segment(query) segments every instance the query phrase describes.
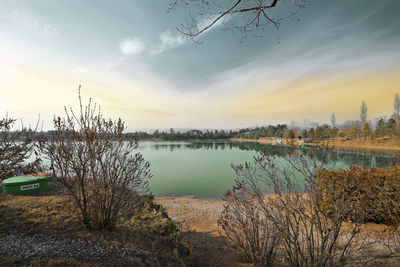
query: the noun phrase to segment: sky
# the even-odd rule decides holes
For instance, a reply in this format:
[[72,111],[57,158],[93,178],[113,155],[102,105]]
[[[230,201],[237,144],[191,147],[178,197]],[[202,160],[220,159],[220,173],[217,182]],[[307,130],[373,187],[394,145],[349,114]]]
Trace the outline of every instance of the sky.
[[[130,132],[139,129],[196,128],[223,128],[228,129],[260,125],[295,122],[299,124],[308,122],[329,123],[332,111],[336,114],[337,123],[358,119],[361,100],[367,102],[369,119],[390,115],[393,110],[393,97],[400,89],[400,0],[367,1],[363,0],[308,0],[308,6],[297,14],[296,19],[283,20],[278,31],[270,26],[259,32],[261,36],[249,33],[245,38],[228,26],[241,18],[234,16],[228,17],[199,37],[200,44],[181,36],[176,28],[189,20],[191,13],[203,26],[211,17],[202,17],[193,9],[183,6],[168,12],[169,0],[72,0],[64,1],[42,0],[0,0],[0,115],[21,119],[25,125],[34,125],[39,119],[45,130],[52,129],[52,117],[64,114],[64,106],[76,109],[78,105],[78,86],[82,85],[81,92],[84,102],[91,98],[100,105],[104,115],[115,119],[121,117],[126,123]],[[278,3],[272,14],[284,17],[287,13],[287,0]],[[233,1],[223,0],[224,5]]]

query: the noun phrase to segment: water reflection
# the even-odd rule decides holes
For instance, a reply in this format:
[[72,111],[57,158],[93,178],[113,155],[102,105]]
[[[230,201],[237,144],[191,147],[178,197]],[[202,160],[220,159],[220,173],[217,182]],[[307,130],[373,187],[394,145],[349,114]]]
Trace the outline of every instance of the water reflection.
[[[207,142],[201,141],[187,141],[181,142],[171,141],[149,142],[143,141],[140,145],[141,148],[157,151],[164,150],[172,152],[176,150],[230,150],[253,151],[260,152],[265,151],[273,155],[281,156],[284,153],[293,148],[283,148],[279,146],[255,143],[257,142],[239,142],[217,141],[211,141]],[[354,151],[343,150],[337,149],[328,154],[327,160],[328,166],[334,167],[347,167],[353,165],[372,167],[384,167],[392,164],[395,160],[394,155],[376,152]],[[316,158],[321,161],[324,156],[323,150],[319,148],[316,148]],[[310,157],[312,152],[310,147],[296,148],[303,151],[302,152]]]

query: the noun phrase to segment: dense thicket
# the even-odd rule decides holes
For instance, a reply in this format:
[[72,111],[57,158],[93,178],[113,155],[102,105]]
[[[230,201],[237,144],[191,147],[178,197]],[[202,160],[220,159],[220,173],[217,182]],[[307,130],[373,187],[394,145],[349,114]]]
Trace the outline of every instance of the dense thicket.
[[319,183],[322,196],[321,205],[322,209],[328,214],[335,213],[335,204],[338,199],[346,199],[351,212],[348,215],[350,220],[355,221],[382,223],[389,223],[391,224],[400,222],[400,166],[396,166],[385,168],[361,168],[354,166],[347,170],[343,169],[333,170],[329,170],[323,169],[318,172],[317,178]]

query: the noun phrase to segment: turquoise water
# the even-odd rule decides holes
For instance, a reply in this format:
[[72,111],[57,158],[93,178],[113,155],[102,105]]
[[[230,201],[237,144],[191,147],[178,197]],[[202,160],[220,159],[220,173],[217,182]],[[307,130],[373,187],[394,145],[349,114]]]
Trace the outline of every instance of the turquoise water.
[[[179,196],[190,195],[202,198],[221,198],[226,190],[232,187],[236,176],[233,169],[231,168],[231,164],[238,164],[252,161],[254,156],[260,151],[267,151],[272,154],[280,153],[281,148],[276,146],[253,143],[209,142],[156,141],[141,141],[139,150],[150,164],[153,176],[150,182],[150,189],[155,196]],[[355,152],[347,151],[334,151],[329,156],[330,161],[329,165],[335,168],[346,167],[355,164],[362,166],[377,167],[387,166],[391,156],[378,153]]]

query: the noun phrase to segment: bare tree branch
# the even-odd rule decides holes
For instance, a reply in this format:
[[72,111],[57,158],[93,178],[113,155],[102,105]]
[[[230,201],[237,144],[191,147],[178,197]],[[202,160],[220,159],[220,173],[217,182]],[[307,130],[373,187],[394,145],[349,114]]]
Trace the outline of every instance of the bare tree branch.
[[[283,19],[292,18],[297,14],[299,10],[305,7],[307,0],[236,0],[226,7],[221,7],[222,3],[209,0],[175,0],[170,4],[169,11],[174,9],[179,6],[183,6],[190,9],[190,15],[193,10],[197,10],[200,17],[208,17],[209,22],[204,25],[199,25],[198,19],[191,17],[191,23],[181,25],[181,26],[176,29],[184,36],[198,42],[200,42],[194,39],[214,27],[229,15],[247,14],[246,16],[240,20],[238,25],[235,25],[233,21],[231,23],[231,28],[234,29],[239,30],[244,33],[261,28],[267,27],[270,24],[274,25],[277,30],[280,28],[280,23]],[[289,11],[289,15],[285,16],[272,16],[266,11],[276,7],[280,2],[286,2],[295,7],[296,10]],[[217,15],[213,18],[211,17]]]

